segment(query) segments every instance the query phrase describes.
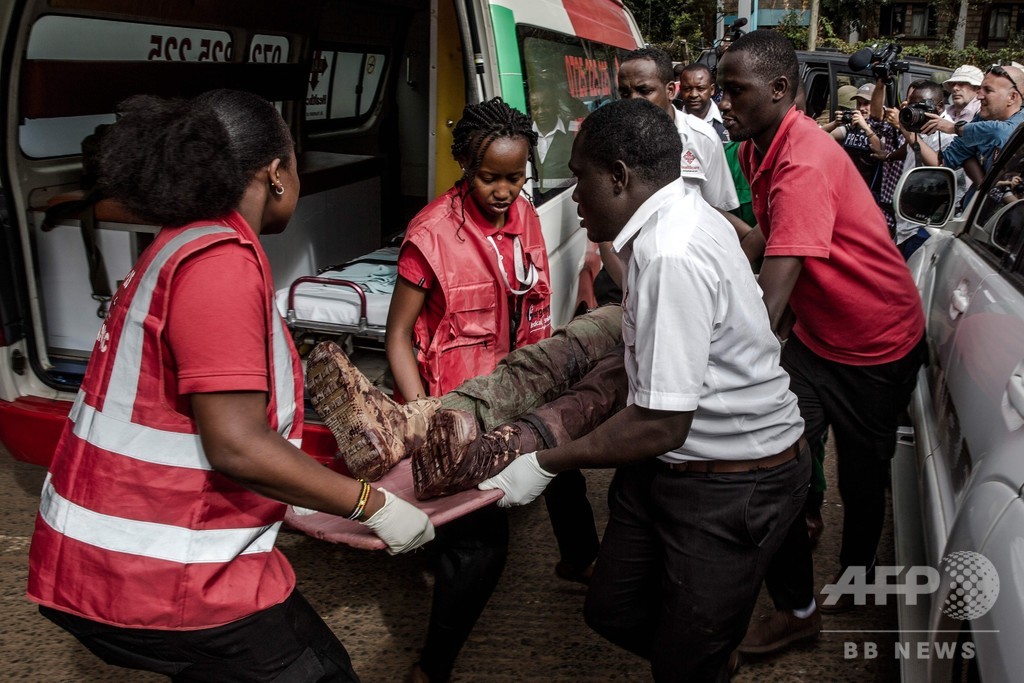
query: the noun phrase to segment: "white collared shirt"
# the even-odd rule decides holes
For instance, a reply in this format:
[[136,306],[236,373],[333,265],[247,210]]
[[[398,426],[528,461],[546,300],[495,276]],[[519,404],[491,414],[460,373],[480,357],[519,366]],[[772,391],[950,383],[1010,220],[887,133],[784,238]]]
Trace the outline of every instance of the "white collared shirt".
[[710,124],[714,121],[724,124],[721,113],[717,105],[712,98],[709,102],[709,108],[703,119],[706,122]]
[[560,133],[565,134],[567,130],[560,116],[556,121],[556,125],[547,133],[541,133],[535,122],[531,126],[538,136],[537,143],[538,163],[543,163],[549,149],[556,134]]
[[[962,121],[969,123],[973,121],[980,111],[980,102],[976,97],[962,107],[964,108],[952,119],[956,122]],[[951,110],[952,106],[947,106],[947,111]]]
[[659,457],[663,460],[759,458],[780,452],[796,441],[804,430],[795,395],[789,391],[789,378],[780,365],[781,346],[772,332],[762,295],[731,225],[680,179],[659,190],[634,213],[612,244],[625,266],[622,332],[629,389],[628,403],[655,410],[695,412],[689,434],[682,447]]
[[732,177],[720,138],[712,126],[699,118],[678,109],[674,109],[674,120],[683,145],[681,164],[681,176],[686,182],[694,185],[708,203],[715,207],[728,211],[739,207],[739,202]]

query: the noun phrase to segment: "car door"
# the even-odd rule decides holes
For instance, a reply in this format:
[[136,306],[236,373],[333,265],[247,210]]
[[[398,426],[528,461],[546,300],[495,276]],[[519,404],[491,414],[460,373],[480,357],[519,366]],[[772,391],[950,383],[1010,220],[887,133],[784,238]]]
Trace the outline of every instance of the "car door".
[[[932,468],[949,528],[930,530],[932,538],[946,539],[934,547],[932,563],[956,549],[983,553],[1008,583],[993,609],[971,624],[981,670],[1009,672],[1007,661],[1017,658],[998,634],[1010,633],[1021,624],[1022,591],[1011,582],[1012,573],[1024,560],[1024,534],[1014,521],[1024,517],[1020,496],[1024,468],[1019,452],[1024,439],[1024,295],[1024,201],[1013,190],[1013,178],[1024,172],[1024,137],[1015,136],[979,191],[964,232],[934,255],[933,282],[927,305],[928,330],[932,354],[929,385],[934,409]],[[932,626],[943,626],[944,588],[933,606]]]

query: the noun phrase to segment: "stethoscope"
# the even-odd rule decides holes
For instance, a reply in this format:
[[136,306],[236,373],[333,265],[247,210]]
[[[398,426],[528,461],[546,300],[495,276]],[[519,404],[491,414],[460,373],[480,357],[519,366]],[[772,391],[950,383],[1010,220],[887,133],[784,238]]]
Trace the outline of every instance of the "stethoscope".
[[495,252],[499,263],[499,270],[509,292],[518,296],[529,292],[536,284],[539,278],[535,265],[531,262],[527,271],[524,257],[524,253],[518,236],[512,236],[514,259],[514,268],[517,279],[526,287],[520,290],[513,288],[507,277],[503,264],[503,257],[498,248],[493,236],[486,236]]

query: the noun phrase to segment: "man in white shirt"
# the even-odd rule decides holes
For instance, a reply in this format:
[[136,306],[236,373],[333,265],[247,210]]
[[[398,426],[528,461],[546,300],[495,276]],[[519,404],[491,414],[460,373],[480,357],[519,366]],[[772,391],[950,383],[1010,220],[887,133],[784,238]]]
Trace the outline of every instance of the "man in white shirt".
[[[698,191],[710,205],[723,211],[732,211],[740,206],[732,175],[719,136],[711,126],[702,120],[676,108],[673,102],[676,92],[672,61],[664,51],[654,48],[641,48],[628,53],[621,61],[618,73],[618,92],[621,99],[642,98],[651,102],[663,110],[672,118],[682,143],[681,164],[681,176],[687,189]],[[604,268],[615,284],[621,287],[622,279],[618,261],[611,255],[610,245],[601,243],[600,252]]]
[[609,521],[586,600],[585,617],[589,625],[612,642],[649,659],[655,681],[727,680],[731,653],[743,638],[767,564],[802,509],[810,474],[810,454],[801,436],[804,426],[787,376],[780,366],[780,344],[772,332],[759,289],[730,223],[679,178],[680,142],[664,113],[644,101],[611,102],[584,119],[569,165],[578,179],[573,197],[591,241],[611,242],[625,269],[622,333],[628,389],[627,405],[587,435],[553,448],[523,455],[479,487],[503,489],[505,496],[498,505],[524,505],[538,496],[556,472],[575,467],[617,467],[609,493]]
[[716,88],[715,78],[707,66],[700,63],[693,63],[688,65],[676,65],[675,70],[678,77],[678,98],[674,101],[687,113],[699,118],[713,127],[722,143],[739,205],[738,209],[734,209],[730,212],[751,226],[756,223],[751,206],[751,195],[749,185],[741,170],[738,158],[738,143],[731,141],[729,134],[724,125],[720,111],[712,96]]
[[653,48],[640,48],[627,54],[620,64],[618,75],[618,90],[620,98],[627,99],[638,97],[646,99],[666,111],[673,120],[683,145],[681,157],[681,176],[688,185],[699,190],[706,201],[714,207],[727,211],[737,208],[739,204],[725,155],[718,135],[712,127],[704,121],[676,108],[673,104],[676,88],[671,60],[664,51]]
[[720,112],[712,97],[715,90],[715,80],[710,70],[706,65],[699,63],[694,63],[687,65],[680,63],[673,68],[677,77],[677,97],[674,103],[684,111],[704,121],[713,127],[723,142],[730,141],[728,132],[724,126]]
[[530,114],[533,120],[533,129],[538,135],[536,150],[537,173],[540,192],[544,192],[571,185],[572,178],[567,165],[575,132],[575,121],[572,126],[567,126],[560,114],[558,103],[558,94],[552,87],[543,85],[532,90],[530,94]]

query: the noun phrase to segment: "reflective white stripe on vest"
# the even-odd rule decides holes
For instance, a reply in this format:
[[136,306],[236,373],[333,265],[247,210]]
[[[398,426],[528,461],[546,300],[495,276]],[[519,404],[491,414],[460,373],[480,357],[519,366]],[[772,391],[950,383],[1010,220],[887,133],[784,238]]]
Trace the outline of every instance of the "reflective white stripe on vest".
[[141,461],[154,464],[203,470],[213,469],[203,451],[199,435],[161,430],[131,422],[125,422],[111,417],[82,402],[69,416],[74,422],[73,433],[79,438],[98,448]]
[[[161,430],[134,423],[120,421],[109,417],[84,402],[84,396],[80,390],[68,417],[74,424],[73,433],[79,438],[98,448],[147,463],[203,470],[213,469],[205,455],[199,435]],[[301,448],[301,438],[290,438],[288,442],[297,448]],[[290,430],[291,418],[288,412],[288,422]]]
[[[141,369],[144,340],[143,322],[148,314],[159,278],[168,261],[188,242],[213,234],[235,232],[230,228],[219,226],[208,226],[190,229],[177,236],[160,250],[139,282],[128,311],[118,344],[103,407],[99,410],[85,403],[80,391],[69,415],[74,424],[73,432],[79,438],[98,448],[144,462],[168,466],[202,470],[212,470],[198,435],[158,429],[133,422],[132,418]],[[295,393],[290,351],[285,336],[286,332],[280,317],[274,309],[270,332],[273,344],[274,392],[279,433],[287,438],[292,427],[297,402]],[[288,439],[296,448],[301,445],[301,439]]]
[[53,487],[48,474],[41,494],[40,513],[44,521],[62,535],[89,545],[112,551],[186,564],[197,563],[225,563],[241,555],[271,552],[281,523],[258,527],[229,529],[197,530],[156,523],[136,521],[98,513],[79,506],[60,496]]
[[112,417],[129,423],[132,419],[139,382],[144,342],[144,322],[149,313],[154,292],[164,267],[173,255],[187,243],[211,234],[235,232],[230,228],[221,226],[208,226],[188,229],[171,239],[157,254],[146,270],[137,287],[124,321],[108,385],[117,390],[105,392],[104,404],[99,410]]
[[291,361],[291,354],[288,347],[283,320],[275,305],[271,313],[273,320],[270,332],[272,336],[273,350],[273,364],[274,380],[276,389],[275,396],[276,405],[277,429],[281,435],[287,437],[291,430],[296,409],[295,379]]

